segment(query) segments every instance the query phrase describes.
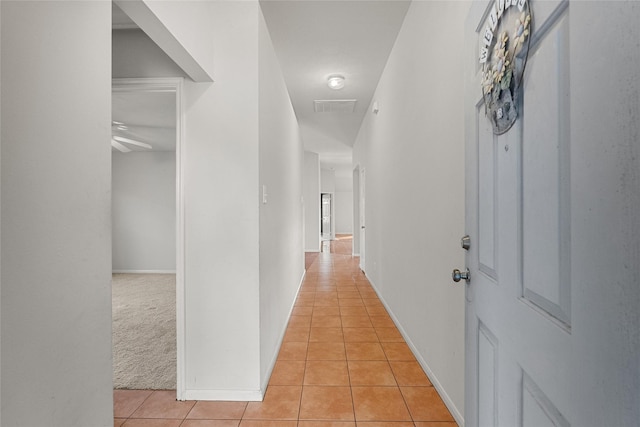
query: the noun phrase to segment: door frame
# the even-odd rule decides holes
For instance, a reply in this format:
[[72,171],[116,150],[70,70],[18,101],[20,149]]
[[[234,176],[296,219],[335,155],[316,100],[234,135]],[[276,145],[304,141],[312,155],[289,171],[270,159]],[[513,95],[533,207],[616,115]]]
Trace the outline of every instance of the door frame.
[[359,198],[358,202],[359,208],[358,207],[359,216],[358,221],[359,227],[358,231],[359,235],[359,247],[360,257],[359,266],[360,270],[366,274],[365,266],[366,244],[366,230],[365,226],[366,222],[365,211],[366,202],[365,181],[365,168],[358,166],[359,173],[358,188]]
[[353,208],[353,233],[352,256],[360,256],[360,182],[360,172],[359,165],[354,168],[352,172],[353,186],[353,196],[352,200]]
[[184,270],[185,260],[184,213],[185,209],[184,194],[184,175],[183,171],[184,147],[184,78],[113,78],[112,83],[112,92],[163,91],[175,93],[176,117],[176,347],[177,351],[176,376],[177,381],[176,388],[176,400],[185,400],[185,380],[186,376],[185,353],[186,346],[185,337],[185,320],[186,316]]

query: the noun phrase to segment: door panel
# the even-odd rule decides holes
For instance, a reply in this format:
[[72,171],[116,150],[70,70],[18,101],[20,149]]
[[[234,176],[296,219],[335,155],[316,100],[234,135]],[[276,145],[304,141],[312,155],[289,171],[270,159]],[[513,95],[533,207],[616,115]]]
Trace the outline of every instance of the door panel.
[[478,405],[478,415],[479,425],[486,426],[497,426],[498,378],[498,346],[497,339],[483,324],[479,324],[478,331],[478,396],[479,400]]
[[522,427],[569,427],[569,424],[559,411],[527,374],[523,373],[522,404]]
[[497,281],[496,252],[496,237],[499,232],[497,218],[496,201],[497,170],[495,166],[497,155],[497,137],[493,134],[490,122],[484,117],[485,113],[484,105],[481,101],[476,110],[476,121],[478,128],[477,140],[478,160],[478,192],[484,196],[478,199],[478,221],[479,245],[478,254],[480,271]]
[[531,51],[524,80],[522,158],[522,235],[523,297],[565,324],[570,326],[570,274],[569,255],[570,227],[569,172],[570,168],[569,139],[568,22],[568,11],[565,7],[562,13],[552,15],[546,32],[536,38],[537,42]]

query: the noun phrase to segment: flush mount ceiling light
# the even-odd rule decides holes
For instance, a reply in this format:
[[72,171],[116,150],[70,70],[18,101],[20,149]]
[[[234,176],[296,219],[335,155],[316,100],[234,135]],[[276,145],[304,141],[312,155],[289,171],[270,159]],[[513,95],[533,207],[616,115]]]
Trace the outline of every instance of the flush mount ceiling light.
[[341,89],[344,87],[344,83],[345,79],[342,75],[332,75],[328,77],[328,85],[330,89],[337,90]]

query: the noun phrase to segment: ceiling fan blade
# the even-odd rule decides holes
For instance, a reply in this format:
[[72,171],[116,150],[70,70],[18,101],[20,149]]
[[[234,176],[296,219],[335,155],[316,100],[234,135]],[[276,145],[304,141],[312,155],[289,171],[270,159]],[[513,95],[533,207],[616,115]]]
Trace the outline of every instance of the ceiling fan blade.
[[119,151],[123,153],[129,152],[133,151],[130,149],[118,142],[113,139],[111,139],[111,145]]
[[152,146],[149,144],[131,139],[118,136],[112,136],[113,140],[117,141],[117,142],[129,144],[148,149],[152,149]]

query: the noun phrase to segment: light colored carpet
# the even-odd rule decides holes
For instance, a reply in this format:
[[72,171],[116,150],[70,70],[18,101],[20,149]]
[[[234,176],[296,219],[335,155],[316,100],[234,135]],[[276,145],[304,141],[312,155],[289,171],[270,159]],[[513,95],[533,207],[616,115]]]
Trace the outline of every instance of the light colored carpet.
[[176,325],[175,274],[114,274],[112,279],[113,343],[114,373],[114,389],[176,389]]

